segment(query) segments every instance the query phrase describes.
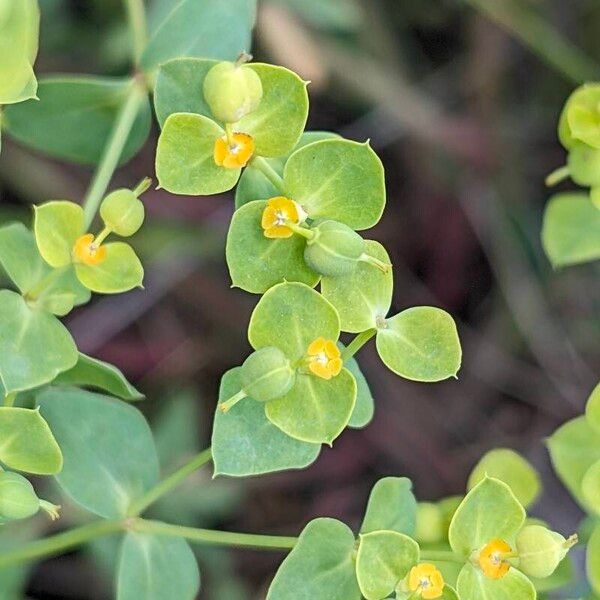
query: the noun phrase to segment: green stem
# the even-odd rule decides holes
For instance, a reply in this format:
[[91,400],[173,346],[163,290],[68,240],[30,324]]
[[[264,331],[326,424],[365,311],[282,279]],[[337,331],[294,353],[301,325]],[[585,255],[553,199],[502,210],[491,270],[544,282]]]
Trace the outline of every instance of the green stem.
[[551,187],[561,182],[566,179],[570,176],[570,171],[569,166],[565,165],[555,170],[546,177],[545,182],[546,186]]
[[112,233],[112,229],[107,226],[103,228],[103,230],[94,238],[94,242],[93,242],[96,246],[100,246],[107,237]]
[[466,562],[465,558],[458,555],[451,551],[422,551],[420,556],[422,561],[443,562],[452,562],[462,564]]
[[312,240],[316,234],[309,229],[301,226],[291,221],[286,221],[285,226],[292,230],[295,233],[303,237],[308,240]]
[[94,522],[56,535],[32,542],[14,550],[0,554],[0,569],[58,554],[81,545],[93,539],[120,531],[123,527],[123,522],[115,520],[104,520]]
[[70,265],[52,269],[48,274],[25,294],[27,300],[35,300],[41,296],[59,277],[63,275]]
[[115,121],[113,128],[105,147],[99,164],[89,188],[86,194],[83,206],[84,210],[85,228],[87,229],[92,222],[118,163],[138,113],[140,107],[146,95],[146,91],[137,79],[132,79],[130,88]]
[[342,360],[346,361],[355,355],[371,338],[375,336],[377,332],[377,328],[373,328],[362,332],[355,337],[352,341],[342,352]]
[[160,482],[153,488],[132,504],[128,512],[128,516],[136,516],[140,514],[152,504],[180,484],[192,473],[209,462],[212,458],[212,452],[210,447],[197,455],[182,467]]
[[226,413],[236,404],[243,399],[247,397],[245,390],[241,390],[235,394],[225,401],[218,404],[218,408],[221,412]]
[[138,183],[136,187],[132,190],[134,195],[139,198],[144,192],[148,190],[152,183],[152,179],[149,177],[145,177]]
[[125,5],[127,13],[132,44],[133,59],[135,64],[137,65],[146,46],[147,40],[147,27],[143,0],[125,0]]
[[132,526],[132,530],[159,535],[182,537],[192,542],[228,546],[245,547],[268,550],[288,550],[294,548],[298,538],[293,537],[275,536],[228,532],[210,530],[174,525],[152,520],[137,519]]
[[10,392],[12,393],[7,393],[4,398],[4,406],[7,407],[12,407],[14,404],[15,400],[17,396],[17,392]]
[[386,274],[390,272],[392,265],[389,263],[384,262],[364,252],[358,259],[359,261],[364,262],[370,264],[381,271],[382,273]]
[[264,158],[259,156],[254,156],[248,165],[260,171],[282,194],[286,194],[284,182],[282,178]]

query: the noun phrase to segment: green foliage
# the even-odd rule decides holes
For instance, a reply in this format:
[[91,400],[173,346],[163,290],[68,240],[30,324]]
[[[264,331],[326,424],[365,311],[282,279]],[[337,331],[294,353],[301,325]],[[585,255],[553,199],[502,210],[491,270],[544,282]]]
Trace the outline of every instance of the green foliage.
[[[372,420],[374,412],[374,400],[365,377],[361,371],[357,361],[353,358],[345,360],[345,365],[347,369],[354,377],[357,387],[357,392],[356,401],[353,412],[348,423],[348,427],[355,428],[363,428]],[[343,346],[338,344],[342,350]]]
[[461,600],[480,600],[485,597],[494,600],[536,600],[537,594],[534,586],[528,578],[516,569],[512,569],[501,579],[496,580],[487,578],[474,566],[467,563],[460,573],[457,583],[457,591]]
[[17,473],[2,471],[0,474],[0,523],[16,520],[24,519],[34,515],[39,511],[40,506],[40,502],[31,483],[25,478]]
[[200,588],[200,576],[194,554],[184,539],[175,537],[158,537],[145,534],[130,532],[123,538],[120,554],[117,584],[117,600],[161,600],[169,598],[183,599],[196,597]]
[[588,542],[587,555],[587,575],[593,589],[598,594],[600,594],[600,525],[597,524]]
[[158,481],[158,461],[150,429],[139,411],[132,406],[106,396],[73,388],[55,388],[41,392],[37,398],[43,416],[47,419],[63,452],[65,465],[56,479],[64,491],[76,502],[89,511],[107,519],[124,517],[133,501]]

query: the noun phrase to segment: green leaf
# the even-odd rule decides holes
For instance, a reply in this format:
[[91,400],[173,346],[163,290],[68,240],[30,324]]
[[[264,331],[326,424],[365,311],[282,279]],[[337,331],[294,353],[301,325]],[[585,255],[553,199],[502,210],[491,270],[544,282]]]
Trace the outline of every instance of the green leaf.
[[410,308],[390,318],[386,319],[384,325],[379,327],[376,339],[377,350],[381,359],[390,370],[407,379],[424,382],[435,382],[456,376],[461,364],[462,351],[455,322],[447,312],[435,307],[422,306]]
[[494,539],[501,539],[510,543],[525,521],[526,513],[508,485],[500,480],[486,477],[469,492],[459,506],[452,519],[449,530],[449,541],[453,551],[468,558],[472,552],[481,548]]
[[[246,397],[234,409],[225,414],[216,409],[212,437],[212,449],[214,469],[214,475],[225,475],[238,477],[256,475],[288,469],[302,469],[313,463],[319,455],[321,445],[307,443],[296,440],[285,434],[266,418],[264,405]],[[241,389],[240,378],[240,368],[235,368],[225,373],[221,381],[218,400],[223,401],[235,394]]]
[[600,515],[600,460],[598,460],[585,473],[581,483],[582,495],[587,505],[598,515]]
[[34,232],[38,249],[45,261],[52,267],[59,268],[72,264],[72,252],[75,242],[84,232],[84,218],[82,206],[69,201],[58,200],[48,202],[34,207]]
[[303,358],[306,354],[309,345],[319,337],[334,341],[339,338],[339,318],[334,307],[317,292],[303,283],[289,283],[285,282],[270,288],[261,298],[254,310],[249,323],[248,336],[251,345],[256,349],[268,346],[275,346],[281,350],[293,361]]
[[553,466],[562,481],[579,503],[591,510],[582,494],[582,481],[590,467],[600,460],[600,432],[593,428],[585,417],[580,417],[566,423],[561,427],[549,438],[547,442]]
[[17,287],[21,293],[25,294],[49,272],[48,267],[41,258],[36,246],[32,233],[22,223],[13,223],[0,228],[0,263],[7,275]]
[[7,394],[34,388],[50,382],[61,372],[71,368],[77,362],[77,349],[71,335],[55,316],[39,310],[32,309],[20,295],[8,290],[0,290],[0,378]]
[[195,557],[187,542],[181,537],[160,537],[139,533],[129,532],[123,539],[121,548],[117,582],[117,600],[165,600],[189,600],[196,597],[200,588],[200,575]]
[[513,568],[502,578],[497,580],[486,578],[481,571],[470,564],[466,564],[460,572],[457,584],[457,590],[461,600],[535,600],[537,596],[535,589],[531,581],[519,571]]
[[223,60],[234,60],[243,50],[250,50],[252,29],[254,25],[256,8],[256,0],[229,0],[225,3],[220,0],[178,0],[156,29],[141,58],[141,67],[148,71],[173,58],[191,56],[211,58]]
[[[588,421],[596,430],[600,432],[600,383],[598,383],[588,398],[586,405],[586,417]],[[2,259],[0,255],[0,262]]]
[[[374,411],[374,401],[367,380],[361,371],[357,361],[353,357],[344,361],[344,365],[354,377],[357,385],[357,396],[355,406],[347,426],[354,428],[362,428],[369,424],[373,417]],[[338,346],[343,350],[343,345],[338,342]]]
[[545,209],[542,233],[542,243],[549,260],[555,268],[587,262],[600,258],[600,211],[591,203],[588,193],[574,192],[557,194],[551,198]]
[[598,594],[600,594],[600,524],[597,524],[589,540],[587,548],[587,576],[594,591]]
[[93,513],[108,519],[124,517],[132,502],[158,482],[158,462],[151,432],[142,414],[131,405],[109,397],[74,388],[50,388],[40,393],[37,398],[42,414],[48,421],[63,452],[65,466],[56,479],[65,492],[78,504]]
[[[51,77],[40,80],[38,90],[39,102],[33,101],[5,108],[5,126],[8,133],[22,143],[55,157],[83,164],[97,164],[111,133],[118,113],[129,91],[131,80],[82,76],[69,77]],[[125,162],[135,155],[147,139],[151,123],[151,111],[149,100],[144,100],[121,155],[121,162]]]
[[263,97],[258,107],[235,124],[235,130],[250,134],[254,140],[257,154],[266,157],[274,157],[286,155],[296,146],[305,127],[309,108],[309,104],[306,83],[297,75],[284,67],[258,63],[249,63],[249,67],[255,71],[260,77],[263,89]]
[[[339,313],[342,331],[357,333],[373,328],[388,314],[392,302],[393,286],[393,275],[391,269],[385,274],[370,264],[363,262],[359,262],[354,270],[349,275],[334,277],[323,277],[321,281],[321,292],[326,299],[330,301]],[[383,246],[376,241],[366,240],[366,253],[390,265],[389,257]]]
[[136,388],[129,383],[121,371],[115,366],[79,352],[78,361],[74,367],[58,375],[53,384],[71,385],[98,389],[125,400],[132,401],[139,400],[144,397]]
[[342,222],[356,230],[363,230],[371,227],[379,221],[385,205],[385,187],[383,167],[379,158],[367,143],[359,143],[347,140],[334,140],[321,141],[310,144],[293,153],[287,161],[284,171],[284,183],[289,196],[301,205],[312,219],[327,218]]
[[243,206],[234,212],[227,237],[226,258],[233,285],[252,293],[263,293],[275,285],[283,281],[302,282],[314,288],[320,277],[305,264],[304,257],[305,239],[298,235],[282,239],[272,239],[265,237],[261,224],[261,218],[267,201],[254,201]]
[[106,250],[106,258],[100,263],[96,265],[89,265],[81,263],[75,264],[75,271],[80,282],[93,292],[108,294],[122,293],[137,287],[142,287],[144,269],[139,259],[129,244],[122,242],[114,242],[103,245]]
[[268,591],[267,600],[360,600],[361,596],[356,579],[353,557],[355,539],[351,530],[344,524],[334,519],[320,518],[310,522],[302,532],[295,547],[282,563]]
[[311,374],[297,373],[295,386],[283,397],[270,401],[265,406],[265,412],[268,419],[286,434],[298,440],[315,444],[324,443],[331,445],[347,425],[352,414],[356,401],[357,387],[353,376],[347,369],[343,369],[338,375],[329,380],[322,379]]
[[45,287],[37,294],[33,288],[28,296],[35,296],[35,302],[30,297],[28,300],[31,306],[45,310],[59,316],[63,316],[70,312],[74,306],[78,306],[86,303],[90,300],[91,294],[89,290],[83,286],[76,276],[74,267],[70,264],[69,266],[53,270],[47,266],[47,273],[44,285],[40,282]]
[[499,448],[490,451],[480,460],[470,475],[467,486],[469,490],[474,487],[487,476],[501,480],[509,486],[520,503],[526,508],[533,504],[540,494],[542,487],[539,475],[532,465],[520,455],[512,450],[503,448]]
[[63,458],[59,447],[47,423],[37,410],[13,407],[0,407],[0,462],[12,469],[40,475],[52,475],[61,471],[63,464]]
[[357,579],[363,596],[368,600],[380,600],[388,597],[395,589],[398,583],[407,575],[410,570],[419,560],[419,547],[417,543],[406,535],[392,531],[373,531],[375,532],[360,535],[360,543],[357,556],[356,569]]
[[159,184],[168,191],[175,194],[196,195],[209,195],[223,192],[232,188],[239,178],[241,170],[221,167],[215,163],[213,154],[216,139],[224,135],[224,130],[216,123],[208,118],[200,115],[187,113],[175,113],[168,117],[158,141],[156,160],[156,171]]
[[381,530],[388,530],[412,536],[415,531],[417,503],[412,491],[412,484],[410,479],[402,477],[386,477],[376,482],[371,491],[360,532],[366,534]]

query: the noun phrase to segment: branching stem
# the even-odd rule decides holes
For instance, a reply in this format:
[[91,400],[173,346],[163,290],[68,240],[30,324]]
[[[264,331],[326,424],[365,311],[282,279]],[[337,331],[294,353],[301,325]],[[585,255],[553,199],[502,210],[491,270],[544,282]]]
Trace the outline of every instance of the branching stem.
[[250,162],[249,166],[258,170],[283,194],[286,194],[284,182],[282,178],[264,158],[259,156],[254,156]]
[[357,335],[352,341],[342,352],[341,356],[343,361],[347,361],[357,353],[371,338],[375,336],[377,332],[377,328],[373,328],[365,331]]

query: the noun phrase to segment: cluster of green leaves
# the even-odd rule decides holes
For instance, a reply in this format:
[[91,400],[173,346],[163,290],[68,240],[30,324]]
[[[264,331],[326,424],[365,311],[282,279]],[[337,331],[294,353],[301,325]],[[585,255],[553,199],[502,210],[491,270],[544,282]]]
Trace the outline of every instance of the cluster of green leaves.
[[590,189],[586,191],[558,193],[550,199],[545,211],[542,234],[543,246],[553,266],[559,267],[588,262],[600,258],[600,84],[590,83],[577,88],[568,99],[561,114],[558,127],[558,135],[561,143],[568,153],[567,165],[559,169],[549,176],[547,181],[550,186],[569,176],[576,184]]
[[[282,564],[269,590],[268,600],[285,600],[302,597],[318,600],[333,600],[401,598],[432,598],[472,600],[532,600],[546,592],[563,586],[570,578],[570,563],[565,557],[569,545],[563,537],[549,530],[541,522],[526,518],[525,509],[540,493],[539,477],[530,464],[513,451],[501,449],[490,452],[477,466],[469,479],[469,492],[463,497],[451,497],[436,503],[417,503],[409,479],[390,477],[379,481],[372,490],[365,515],[357,537],[346,525],[334,519],[322,518],[310,522],[303,531],[296,546]],[[477,555],[491,540],[505,540],[514,551],[508,560],[511,566],[502,578],[488,578],[478,563]],[[443,575],[444,587],[435,595],[421,595],[425,590],[410,588],[409,577],[412,569],[422,562],[431,563]]]

